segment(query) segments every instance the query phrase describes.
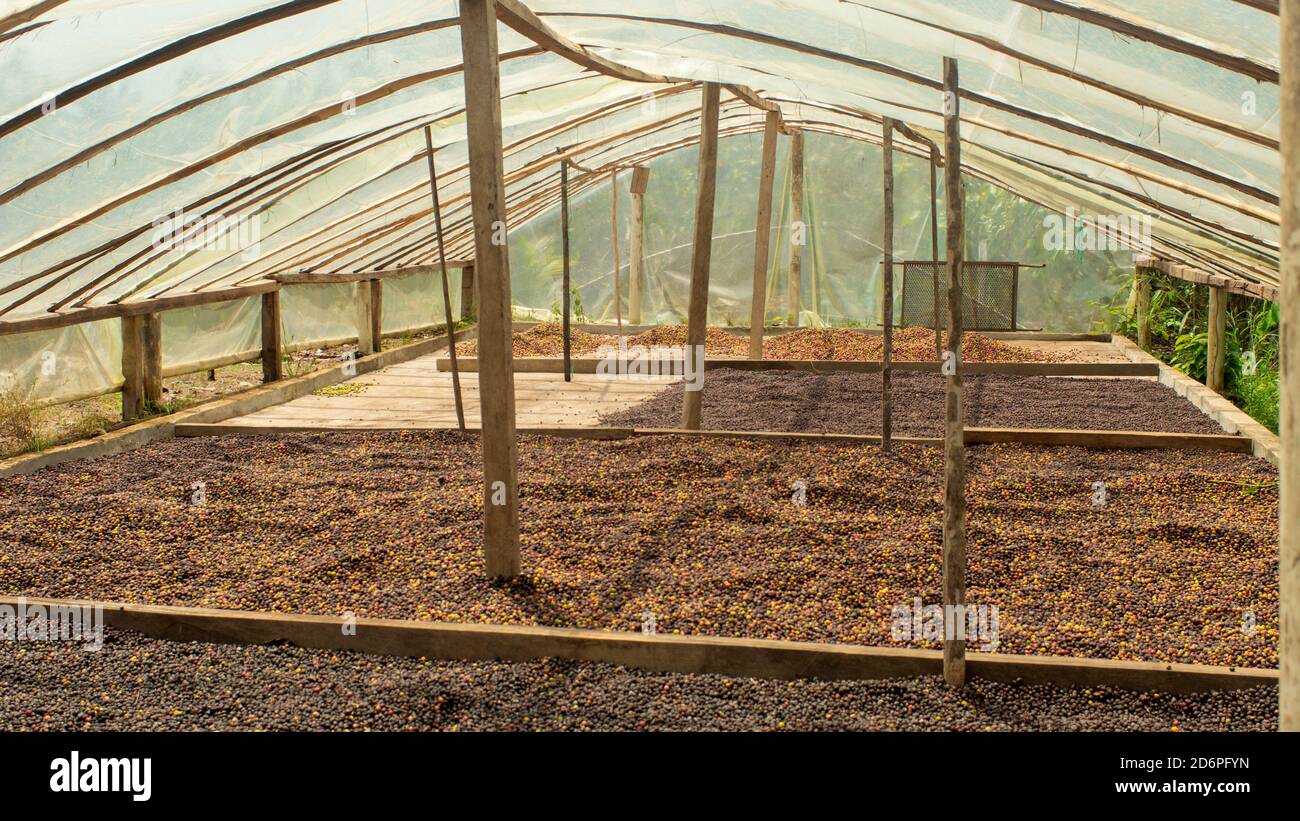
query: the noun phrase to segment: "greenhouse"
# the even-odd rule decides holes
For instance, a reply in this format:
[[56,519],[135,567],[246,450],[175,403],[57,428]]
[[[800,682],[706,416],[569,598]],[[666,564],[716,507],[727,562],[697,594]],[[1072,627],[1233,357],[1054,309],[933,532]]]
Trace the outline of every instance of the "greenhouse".
[[[0,0],[0,666],[1,729],[1300,730],[1300,526],[1287,366],[1296,356],[1298,257],[1280,239],[1296,226],[1299,11],[1292,0],[674,0],[637,4],[592,0]],[[314,684],[269,686],[284,669],[309,670]]]

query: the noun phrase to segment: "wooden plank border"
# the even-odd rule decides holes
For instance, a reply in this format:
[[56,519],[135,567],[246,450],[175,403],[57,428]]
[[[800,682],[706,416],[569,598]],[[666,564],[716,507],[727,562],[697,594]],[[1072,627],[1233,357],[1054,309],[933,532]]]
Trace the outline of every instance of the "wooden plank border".
[[[1008,443],[1049,446],[1068,446],[1095,449],[1182,449],[1250,453],[1253,444],[1245,436],[1129,431],[993,428],[965,428],[964,442],[970,445]],[[787,440],[880,445],[880,435],[821,432],[702,430],[674,428],[641,428],[565,425],[521,426],[517,427],[517,433],[597,440],[614,440],[648,436],[681,436],[705,438],[756,440]],[[356,432],[391,430],[456,430],[448,426],[421,428],[407,426],[281,425],[210,424],[189,422],[177,424],[175,435],[182,437],[234,435],[277,435],[291,433]],[[893,442],[936,447],[944,443],[941,437],[894,436]],[[480,429],[469,425],[467,431],[476,432]]]
[[[1156,363],[1130,361],[1109,363],[1055,363],[1019,362],[963,363],[962,368],[966,375],[997,374],[1034,376],[1143,377],[1155,378],[1161,374]],[[819,373],[849,372],[854,373],[873,373],[882,371],[882,363],[877,361],[786,360],[710,359],[704,365],[706,371],[726,368],[748,371],[792,370]],[[547,357],[515,357],[514,370],[518,373],[565,373],[563,359]],[[939,363],[928,361],[890,363],[895,371],[939,372]],[[596,374],[602,360],[593,358],[574,358],[570,363],[575,374]],[[477,357],[457,359],[461,372],[472,372],[478,369]],[[659,367],[675,367],[678,373],[682,372],[682,360],[660,360]],[[436,364],[439,370],[449,370],[449,360],[439,359]]]
[[[943,669],[940,651],[820,643],[641,633],[515,625],[473,624],[356,618],[354,631],[344,632],[345,617],[284,614],[217,609],[0,596],[0,604],[52,607],[103,607],[104,625],[169,640],[258,645],[282,641],[304,648],[354,651],[379,655],[466,660],[522,661],[557,658],[615,664],[647,671],[781,679],[866,680],[938,674]],[[971,674],[993,681],[1068,687],[1109,687],[1182,693],[1238,689],[1278,683],[1278,670],[973,652],[966,662]]]

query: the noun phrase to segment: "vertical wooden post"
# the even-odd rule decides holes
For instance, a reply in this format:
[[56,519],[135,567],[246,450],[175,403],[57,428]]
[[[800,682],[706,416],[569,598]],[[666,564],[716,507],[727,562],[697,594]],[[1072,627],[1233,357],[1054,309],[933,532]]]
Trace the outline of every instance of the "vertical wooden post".
[[648,185],[649,168],[644,166],[636,166],[633,170],[630,188],[631,193],[630,258],[629,291],[629,322],[635,326],[642,323],[642,301],[644,254],[644,195]]
[[379,353],[382,349],[382,309],[383,283],[382,279],[376,278],[369,281],[371,298],[370,303],[370,317],[372,348],[371,353]]
[[887,453],[891,450],[892,425],[892,347],[894,258],[893,253],[894,211],[893,148],[893,120],[885,116],[882,123],[883,206],[882,229],[882,313],[883,335],[882,370],[882,450]]
[[464,264],[461,269],[461,289],[460,320],[465,321],[471,321],[475,319],[476,313],[475,285],[474,266],[470,264]]
[[373,353],[376,342],[373,337],[373,323],[372,310],[373,292],[369,280],[359,280],[354,287],[354,319],[357,335],[358,356],[365,356]]
[[1151,344],[1150,315],[1151,283],[1149,276],[1139,270],[1137,274],[1138,279],[1136,307],[1138,336],[1137,343],[1142,350],[1149,351]]
[[1206,386],[1215,391],[1222,393],[1224,389],[1225,363],[1226,359],[1225,344],[1227,305],[1227,291],[1223,288],[1210,285],[1209,290],[1209,309],[1207,343],[1207,365]]
[[564,377],[566,382],[572,381],[571,350],[570,290],[571,285],[568,189],[568,160],[563,157],[560,161],[561,189],[562,268],[562,350]]
[[1295,0],[1282,0],[1280,5],[1281,61],[1281,183],[1280,342],[1281,372],[1279,497],[1280,565],[1279,603],[1280,609],[1280,643],[1279,730],[1300,732],[1300,437],[1300,402],[1296,401],[1300,390],[1300,298],[1300,8]]
[[443,227],[441,219],[435,156],[430,125],[424,128],[426,147],[426,154],[430,178],[431,197],[439,255],[442,291],[444,306],[444,320],[448,335],[448,350],[453,387],[454,402],[459,430],[463,433],[466,429],[456,347],[456,333],[450,301],[450,292]]
[[122,392],[122,419],[127,421],[139,418],[145,414],[145,389],[144,316],[122,316],[121,325],[123,346],[121,367],[124,381]]
[[[717,83],[709,82],[703,86],[699,156],[699,172],[692,256],[686,352],[688,384],[684,396],[682,428],[699,430],[702,415],[703,373],[691,373],[696,363],[704,359],[695,352],[703,351],[705,346],[716,183],[720,89]],[[691,389],[691,378],[699,381],[697,389]]]
[[943,366],[946,377],[945,451],[945,481],[943,527],[943,602],[945,610],[944,675],[949,686],[962,687],[966,682],[964,608],[966,595],[965,466],[963,395],[960,355],[963,323],[961,274],[964,258],[964,200],[961,176],[958,66],[954,58],[943,58],[944,97],[945,181],[947,206],[948,330],[946,357]]
[[264,383],[277,381],[283,378],[282,356],[283,356],[281,323],[280,292],[276,290],[261,295],[261,338],[262,352],[261,359]]
[[939,280],[940,276],[938,241],[937,205],[938,201],[937,169],[939,165],[939,154],[937,148],[932,148],[930,154],[931,228],[931,259],[934,264],[931,269],[933,296],[933,323],[935,338],[936,360],[941,362],[944,346],[941,337],[942,327]]
[[775,111],[768,111],[766,115],[761,153],[761,165],[758,192],[750,324],[750,359],[763,359],[762,346],[766,308],[765,304],[771,233],[772,195],[774,184],[776,154],[780,114]]
[[510,277],[506,225],[497,30],[494,0],[460,0],[460,23],[466,107],[466,124],[479,303],[479,368],[483,473],[485,571],[492,578],[517,577],[520,571],[514,389],[513,376]]
[[162,346],[162,332],[161,315],[157,313],[143,315],[142,329],[143,337],[143,392],[146,410],[156,410],[162,405],[162,389],[163,385],[162,368],[163,353]]
[[614,297],[617,332],[619,336],[623,336],[621,280],[621,261],[620,256],[617,202],[617,183],[618,173],[616,168],[611,170],[610,181],[611,205],[611,236],[613,260]]
[[803,244],[806,240],[806,227],[803,223],[804,153],[804,136],[802,131],[796,130],[792,136],[790,161],[792,182],[791,195],[791,233],[789,247],[788,286],[788,326],[799,326],[801,290],[801,271]]

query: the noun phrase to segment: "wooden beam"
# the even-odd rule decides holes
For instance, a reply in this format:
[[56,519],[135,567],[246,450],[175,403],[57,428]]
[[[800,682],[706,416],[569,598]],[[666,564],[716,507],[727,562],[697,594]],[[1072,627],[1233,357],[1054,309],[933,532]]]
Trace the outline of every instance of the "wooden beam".
[[1137,329],[1137,344],[1143,351],[1149,351],[1151,346],[1150,312],[1151,292],[1151,282],[1149,276],[1139,271],[1137,275],[1137,294],[1136,307]]
[[512,578],[520,574],[517,462],[513,368],[510,280],[504,177],[496,17],[496,0],[460,0],[461,32],[466,108],[466,136],[468,145],[479,306],[478,338],[480,367],[484,524],[485,571],[492,578]]
[[766,299],[768,264],[770,255],[772,196],[774,184],[777,143],[780,126],[780,116],[775,112],[768,112],[766,116],[762,143],[755,237],[755,245],[752,278],[749,358],[756,360],[763,359],[762,343],[766,312]]
[[17,333],[25,333],[52,329],[108,319],[135,316],[246,298],[277,290],[280,286],[276,283],[266,282],[246,286],[137,301],[82,308],[60,313],[54,313],[23,319],[0,322],[0,336]]
[[623,334],[621,278],[620,272],[621,266],[619,240],[618,211],[617,205],[618,197],[617,187],[618,170],[615,166],[610,173],[611,217],[611,239],[613,259],[614,302],[617,333],[621,338]]
[[449,338],[448,353],[451,367],[454,401],[459,431],[465,432],[466,426],[454,332],[455,325],[452,313],[444,234],[440,207],[435,155],[432,138],[431,127],[426,126],[424,132],[431,193],[432,206],[439,257],[439,268],[444,308],[444,319]]
[[943,345],[942,333],[943,325],[941,316],[939,255],[938,236],[938,197],[937,170],[941,163],[941,156],[937,148],[932,148],[930,155],[929,165],[930,179],[930,193],[931,197],[930,208],[931,259],[936,264],[931,268],[932,290],[933,326],[935,338],[936,361],[942,361]]
[[631,194],[629,299],[629,322],[634,325],[642,323],[642,295],[644,271],[644,196],[647,188],[650,169],[645,166],[634,166],[630,188]]
[[571,381],[571,300],[570,296],[571,282],[570,238],[569,221],[569,184],[568,173],[569,161],[562,157],[560,164],[561,231],[562,235],[562,293],[561,297],[562,315],[562,355],[564,363],[565,381]]
[[1225,341],[1227,306],[1227,292],[1222,288],[1209,285],[1209,310],[1207,340],[1207,359],[1206,386],[1212,390],[1222,393],[1224,389],[1225,361]]
[[1279,473],[1279,539],[1280,561],[1279,601],[1280,617],[1279,659],[1280,675],[1279,700],[1279,730],[1300,732],[1300,435],[1300,321],[1300,3],[1288,0],[1282,3],[1280,20],[1282,79],[1280,94],[1281,128],[1281,176],[1282,206],[1280,283],[1282,293],[1279,301],[1281,378],[1279,423],[1281,446]]
[[806,240],[806,227],[803,222],[804,152],[804,134],[800,129],[792,134],[790,159],[791,185],[790,234],[787,287],[788,313],[787,325],[796,326],[800,325],[801,283],[801,270],[803,245]]
[[1277,288],[1266,283],[1250,281],[1211,273],[1200,268],[1149,255],[1140,255],[1134,258],[1137,268],[1148,268],[1169,276],[1195,283],[1222,288],[1226,291],[1269,301],[1278,301],[1279,293]]
[[375,353],[381,350],[382,335],[383,287],[383,280],[378,278],[369,280],[370,298],[370,329],[371,349],[368,353]]
[[[711,258],[717,173],[719,107],[720,89],[716,83],[705,83],[702,93],[698,182],[693,242],[687,333],[687,363],[696,361],[696,351],[702,352],[698,360],[703,360],[706,340]],[[688,374],[688,387],[683,392],[683,429],[698,429],[701,425],[703,390],[703,374]]]
[[460,318],[464,321],[473,321],[476,316],[476,300],[475,295],[476,291],[474,269],[473,264],[466,264],[461,267],[461,291]]
[[885,117],[883,121],[882,164],[883,173],[882,188],[883,207],[882,224],[882,315],[883,337],[882,362],[882,435],[881,448],[886,454],[891,450],[892,422],[892,347],[894,262],[893,253],[894,212],[893,145],[893,118]]
[[957,615],[955,608],[965,608],[966,538],[965,460],[962,377],[960,356],[963,321],[961,272],[964,256],[964,199],[961,175],[960,94],[957,61],[952,58],[943,58],[943,96],[945,151],[945,182],[947,205],[948,332],[945,368],[946,382],[945,405],[945,474],[942,568],[945,637],[943,648],[945,681],[952,687],[965,686],[967,676],[965,654],[965,620]]
[[122,389],[122,417],[125,422],[143,417],[145,410],[145,390],[144,315],[121,317],[122,353],[121,366],[124,382]]
[[353,318],[357,337],[358,355],[364,356],[374,353],[378,341],[373,336],[372,307],[373,292],[371,288],[371,280],[359,280],[352,286],[353,296]]
[[283,352],[281,309],[279,291],[273,291],[262,295],[261,300],[261,360],[264,384],[283,379]]
[[162,324],[160,314],[154,313],[141,316],[143,351],[143,363],[142,372],[143,396],[146,410],[155,410],[162,406],[163,372]]

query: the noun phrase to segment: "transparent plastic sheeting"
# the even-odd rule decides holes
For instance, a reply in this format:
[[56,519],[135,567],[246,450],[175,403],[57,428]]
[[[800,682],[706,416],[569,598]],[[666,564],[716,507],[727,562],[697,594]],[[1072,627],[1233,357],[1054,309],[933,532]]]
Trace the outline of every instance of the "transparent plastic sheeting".
[[[120,320],[110,319],[52,330],[0,337],[0,390],[12,385],[35,401],[53,403],[91,397],[119,389],[123,381],[121,369],[122,344]],[[196,372],[232,356],[256,358],[261,350],[261,298],[251,298],[161,312],[164,371],[168,375]],[[285,286],[281,291],[282,343],[293,350],[356,340],[355,284],[342,283]],[[382,326],[385,334],[396,334],[445,323],[440,274],[435,271],[386,279],[383,287]],[[449,268],[448,275],[454,318],[459,319],[461,271]]]
[[[767,322],[876,326],[882,321],[882,153],[878,146],[811,132],[805,136],[804,243],[801,249],[801,317],[793,321],[788,314],[791,182],[788,140],[779,141],[765,304]],[[1052,212],[986,183],[966,182],[967,248],[971,259],[1008,260],[1047,267],[1020,271],[1019,316],[1021,325],[1055,331],[1087,331],[1104,313],[1104,303],[1123,288],[1133,269],[1130,250],[1084,252],[1051,248]],[[652,161],[644,200],[642,318],[643,323],[684,323],[692,254],[693,208],[680,205],[693,200],[698,172],[698,148],[689,147]],[[709,299],[709,324],[747,327],[750,316],[761,135],[744,135],[720,140]],[[610,193],[607,181],[575,196],[570,207],[571,281],[587,319],[607,323],[615,319]],[[562,231],[558,211],[551,211],[510,234],[512,296],[517,308],[542,317],[557,312],[562,293]],[[895,157],[895,260],[931,258],[929,161],[897,153]],[[620,174],[618,207],[622,318],[628,320],[631,265],[629,171]],[[938,174],[940,253],[946,236],[943,180]],[[901,270],[895,272],[895,300],[901,300]]]
[[[893,116],[939,142],[942,120],[938,80],[943,56],[959,59],[962,88],[989,101],[962,100],[969,254],[1047,264],[1023,273],[1021,317],[1026,324],[1069,330],[1084,326],[1129,262],[1124,254],[1037,252],[1045,209],[1095,216],[1139,214],[1150,221],[1155,252],[1240,279],[1277,284],[1279,154],[1277,17],[1233,0],[1071,0],[1075,7],[1100,11],[1238,61],[1237,69],[1014,0],[669,0],[636,6],[614,0],[523,0],[547,26],[614,61],[669,77],[747,85],[780,107],[786,124],[809,133],[803,303],[812,322],[873,323],[879,318],[879,116]],[[454,0],[342,0],[304,4],[275,0],[70,0],[56,4],[8,0],[0,8],[0,319],[250,283],[273,271],[389,268],[435,261],[422,127],[431,126],[450,251],[472,256],[458,6]],[[517,303],[544,314],[558,301],[555,149],[569,145],[587,167],[649,161],[655,168],[647,198],[645,319],[677,322],[686,311],[699,89],[631,82],[593,73],[499,25],[502,124]],[[749,136],[724,139],[715,238],[711,322],[747,323],[758,140]],[[0,342],[0,368],[32,374],[31,354],[61,349],[79,372],[42,395],[78,395],[119,381],[115,335],[99,325]],[[574,196],[575,283],[592,318],[613,318],[607,189],[591,184]],[[247,304],[168,318],[168,369],[247,351],[255,324]],[[301,345],[354,334],[349,288],[286,290],[285,339]],[[928,175],[923,162],[899,153],[897,256],[928,254]],[[156,232],[198,211],[257,228],[253,247],[160,246]],[[768,282],[769,319],[784,313],[788,225],[787,137],[783,138]],[[723,129],[761,128],[762,114],[723,93]],[[417,322],[425,303],[388,299],[396,326]],[[619,205],[625,282],[628,255],[626,174]]]

